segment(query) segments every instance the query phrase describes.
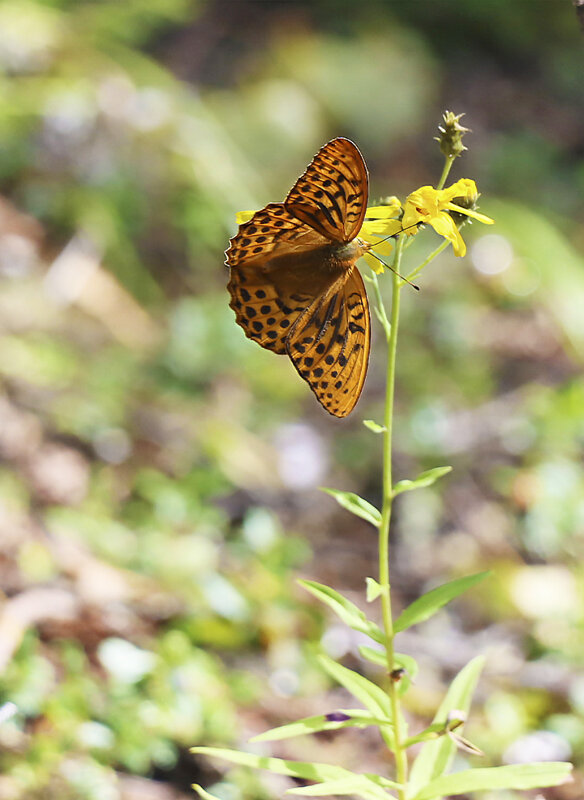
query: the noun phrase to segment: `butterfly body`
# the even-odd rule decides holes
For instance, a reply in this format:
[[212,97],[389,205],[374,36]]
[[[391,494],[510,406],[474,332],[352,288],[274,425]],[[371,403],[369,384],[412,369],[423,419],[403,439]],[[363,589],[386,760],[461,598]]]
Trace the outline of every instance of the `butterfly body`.
[[287,273],[287,281],[298,283],[308,280],[321,279],[341,278],[343,274],[352,271],[357,259],[370,249],[370,245],[357,239],[348,243],[338,244],[328,243],[324,245],[299,252],[287,252],[277,253],[267,258],[263,267],[266,276],[272,276],[277,280],[278,273]]
[[368,185],[367,171],[361,155],[353,143],[345,139],[334,139],[322,148],[289,193],[284,203],[271,203],[241,226],[226,253],[226,262],[230,269],[229,290],[237,321],[248,337],[275,353],[288,355],[299,373],[308,383],[322,406],[334,416],[345,417],[358,401],[366,373],[369,351],[369,309],[363,281],[354,264],[371,246],[357,237],[365,213]]

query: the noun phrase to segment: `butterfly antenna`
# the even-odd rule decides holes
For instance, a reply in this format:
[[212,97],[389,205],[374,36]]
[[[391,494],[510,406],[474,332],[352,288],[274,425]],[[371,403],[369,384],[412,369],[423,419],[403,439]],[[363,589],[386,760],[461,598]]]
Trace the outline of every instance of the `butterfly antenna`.
[[382,264],[393,272],[403,281],[411,286],[418,291],[420,290],[420,287],[412,282],[407,278],[399,273],[395,269],[385,262],[378,256],[369,249],[368,253],[378,260]]
[[420,222],[416,222],[412,224],[395,232],[395,233],[387,236],[383,238],[376,242],[374,246],[391,238],[394,238],[400,234],[410,229],[419,225],[424,225]]

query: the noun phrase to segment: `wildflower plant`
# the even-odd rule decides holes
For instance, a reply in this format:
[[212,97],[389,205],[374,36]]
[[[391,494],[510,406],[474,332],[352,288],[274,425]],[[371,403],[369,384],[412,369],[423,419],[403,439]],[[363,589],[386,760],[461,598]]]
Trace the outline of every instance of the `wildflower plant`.
[[[194,747],[194,753],[217,757],[238,765],[264,769],[311,783],[287,791],[297,796],[350,795],[368,800],[429,800],[484,791],[525,790],[558,785],[570,780],[571,765],[563,762],[526,763],[494,767],[480,767],[481,751],[462,735],[473,696],[484,662],[484,656],[475,657],[455,676],[430,724],[420,732],[411,732],[402,709],[403,698],[419,670],[413,656],[397,651],[396,635],[430,618],[442,607],[487,577],[486,571],[460,578],[428,591],[396,616],[392,607],[389,548],[389,530],[394,500],[401,494],[432,485],[451,470],[451,466],[438,466],[410,479],[394,481],[392,469],[392,435],[394,415],[394,394],[401,291],[450,244],[456,256],[465,256],[466,246],[459,230],[468,219],[490,224],[494,221],[474,210],[479,196],[474,180],[462,179],[444,189],[453,161],[467,149],[461,141],[467,130],[460,123],[460,115],[445,112],[438,139],[446,163],[437,187],[424,186],[411,193],[403,203],[391,197],[385,203],[368,208],[359,236],[373,247],[364,256],[372,271],[366,278],[372,287],[375,313],[383,330],[387,351],[387,376],[383,421],[364,420],[365,426],[382,440],[382,502],[380,510],[354,493],[324,488],[343,508],[373,525],[378,531],[378,576],[365,578],[367,603],[381,605],[381,626],[335,589],[314,581],[300,580],[302,586],[335,613],[342,622],[371,641],[360,647],[361,657],[384,668],[386,679],[383,688],[324,654],[319,657],[322,668],[357,700],[361,707],[336,709],[327,714],[308,717],[265,732],[254,738],[254,742],[266,742],[352,727],[375,727],[392,756],[391,775],[358,773],[336,765],[279,759],[224,748]],[[410,244],[428,225],[444,239],[417,267],[407,266],[405,255]],[[391,297],[387,306],[379,279],[385,268],[375,254],[390,258]],[[457,749],[476,757],[478,766],[455,772],[450,771]],[[197,784],[193,786],[203,800],[217,800]],[[240,223],[250,218],[248,211],[237,216]]]

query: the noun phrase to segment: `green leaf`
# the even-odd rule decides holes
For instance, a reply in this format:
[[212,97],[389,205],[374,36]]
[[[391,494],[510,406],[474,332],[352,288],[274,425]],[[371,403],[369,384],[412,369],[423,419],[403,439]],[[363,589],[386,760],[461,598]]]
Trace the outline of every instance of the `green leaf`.
[[[358,647],[361,656],[365,659],[387,670],[387,663],[385,651],[372,648],[364,645]],[[406,670],[408,676],[412,681],[418,673],[418,665],[415,659],[409,655],[398,653],[394,653],[394,661],[397,667],[401,667]]]
[[367,619],[366,615],[354,604],[332,588],[314,581],[306,580],[299,580],[298,583],[322,602],[329,606],[339,617],[346,624],[353,629],[365,634],[377,642],[383,644],[385,640],[385,635],[375,623]]
[[375,433],[383,433],[388,429],[383,425],[381,425],[372,420],[366,419],[368,420],[363,420],[363,425],[370,430]]
[[395,622],[394,629],[397,633],[426,620],[453,599],[488,576],[489,572],[486,571],[454,580],[433,589],[416,600],[404,610]]
[[341,780],[351,777],[355,774],[338,766],[317,763],[299,762],[258,755],[224,748],[199,746],[191,748],[191,752],[223,759],[232,763],[258,769],[266,769],[275,773],[303,779],[316,781],[333,780]]
[[367,577],[366,580],[366,598],[367,602],[372,602],[378,598],[383,592],[382,586],[375,580],[373,578]]
[[363,676],[339,664],[327,656],[319,655],[319,661],[328,674],[358,699],[374,716],[392,719],[390,702],[387,694],[379,687]]
[[564,762],[542,762],[536,763],[487,768],[481,768],[466,770],[435,779],[413,796],[413,800],[434,800],[445,795],[449,796],[481,791],[510,789],[523,790],[560,785],[569,781],[572,765]]
[[[405,694],[410,687],[412,681],[418,673],[418,666],[416,661],[410,656],[398,653],[394,653],[394,663],[396,668],[403,668],[405,672],[400,680],[398,690],[401,695]],[[359,647],[359,653],[365,659],[383,668],[387,671],[387,657],[385,651],[377,650],[364,645]]]
[[351,492],[347,492],[323,487],[320,489],[333,497],[342,507],[359,517],[369,522],[375,527],[379,527],[381,520],[381,514],[377,508],[356,494]]
[[387,657],[384,650],[379,650],[363,645],[358,647],[358,649],[361,656],[365,659],[387,670]]
[[408,738],[404,743],[404,748],[408,748],[416,744],[428,741],[434,741],[442,735],[444,734],[444,724],[442,723],[433,723],[425,729],[414,736]]
[[362,728],[370,726],[376,726],[391,725],[391,718],[378,717],[362,709],[339,709],[336,713],[342,714],[351,718],[344,720],[331,720],[329,715],[318,715],[305,718],[267,731],[252,738],[250,742],[275,741],[324,731],[335,730],[342,728],[355,727]]
[[[441,736],[439,739],[425,743],[413,763],[408,784],[408,796],[421,791],[427,784],[441,776],[449,769],[456,751],[456,744],[447,736]],[[477,656],[468,663],[457,675],[452,682],[434,718],[433,725],[438,725],[444,728],[450,711],[459,710],[466,714],[469,710],[473,694],[484,663],[484,656]]]
[[[369,800],[388,800],[388,795],[384,788],[380,787],[377,781],[373,780],[373,776],[363,775],[356,775],[350,779],[326,781],[315,785],[295,788],[287,790],[287,794],[292,794],[304,796],[343,795],[351,794],[360,796]],[[400,785],[391,781],[385,781],[389,788],[399,789]]]
[[[222,748],[199,746],[191,748],[191,752],[223,759],[232,763],[258,769],[266,769],[274,773],[321,783],[328,782],[337,782],[340,786],[344,783],[348,784],[352,781],[366,778],[368,783],[382,787],[391,788],[395,787],[395,783],[371,774],[362,776],[338,766],[319,763],[301,762],[258,755]],[[382,800],[381,793],[374,796],[369,795],[367,800]],[[384,791],[383,800],[387,800],[388,796]]]
[[[300,787],[287,790],[287,794],[293,794],[307,796],[340,795],[354,794],[372,800],[388,800],[388,793],[365,775],[355,775],[353,778],[341,780],[323,782],[318,784],[304,787]],[[391,782],[394,788],[399,788],[399,784]]]
[[393,488],[393,495],[394,497],[401,493],[431,486],[438,480],[452,470],[452,466],[444,466],[442,467],[436,467],[421,473],[418,477],[413,480],[403,480],[398,482]]
[[220,799],[208,792],[204,789],[198,784],[192,784],[192,788],[196,791],[203,800],[218,800]]

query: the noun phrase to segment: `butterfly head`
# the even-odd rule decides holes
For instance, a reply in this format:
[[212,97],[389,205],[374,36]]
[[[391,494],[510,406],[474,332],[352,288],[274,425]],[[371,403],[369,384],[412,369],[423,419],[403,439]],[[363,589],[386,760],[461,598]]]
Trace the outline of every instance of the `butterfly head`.
[[371,244],[357,237],[349,242],[341,244],[334,245],[332,249],[332,254],[335,265],[342,270],[350,270],[355,264],[360,257],[371,249]]

